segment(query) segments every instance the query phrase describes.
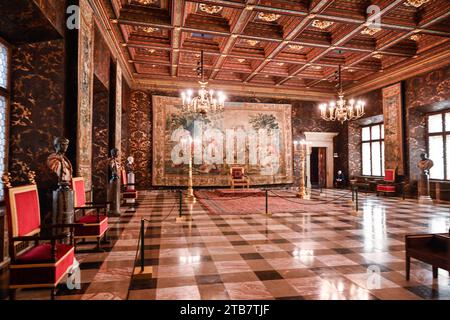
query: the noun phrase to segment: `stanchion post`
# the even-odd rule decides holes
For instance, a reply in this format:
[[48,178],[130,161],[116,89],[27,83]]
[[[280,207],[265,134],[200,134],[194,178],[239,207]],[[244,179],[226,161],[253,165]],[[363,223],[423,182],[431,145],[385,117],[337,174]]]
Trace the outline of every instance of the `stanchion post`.
[[355,194],[355,186],[351,186],[352,198],[352,202],[354,202],[355,198],[354,200],[355,196],[354,198]]
[[182,215],[182,190],[179,190],[179,216],[181,219]]
[[357,186],[355,189],[356,195],[355,193],[356,203],[356,210],[358,213],[359,209],[359,191]]
[[141,272],[145,271],[144,270],[144,266],[145,252],[144,244],[145,246],[144,239],[144,223],[145,223],[144,219],[141,219],[141,237],[140,241],[141,241],[140,247],[141,251]]
[[267,216],[268,212],[268,191],[266,188],[265,193],[265,213]]

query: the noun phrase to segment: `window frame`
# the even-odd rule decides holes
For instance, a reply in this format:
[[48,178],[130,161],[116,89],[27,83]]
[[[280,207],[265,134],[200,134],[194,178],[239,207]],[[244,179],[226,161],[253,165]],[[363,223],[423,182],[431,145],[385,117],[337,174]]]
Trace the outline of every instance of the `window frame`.
[[[384,126],[384,122],[376,122],[378,123],[374,123],[367,125],[365,125],[360,127],[361,133],[361,146],[360,144],[361,159],[362,161],[363,151],[363,145],[364,143],[368,143],[370,148],[370,175],[365,175],[363,169],[363,163],[361,160],[361,176],[379,178],[384,177],[384,175],[373,175],[372,173],[373,169],[372,156],[372,143],[375,142],[380,142],[380,166],[382,174],[383,172],[383,166],[384,168],[383,159],[384,159],[383,152],[382,144],[384,144],[384,132],[382,136],[382,126]],[[372,139],[372,127],[376,127],[374,126],[378,126],[380,131],[380,138],[378,139]],[[369,131],[370,135],[370,139],[368,140],[363,141],[362,136],[363,127],[364,128],[368,128],[366,127],[370,128]]]
[[[8,64],[7,69],[7,79],[6,88],[0,87],[0,96],[4,97],[6,102],[5,111],[5,148],[4,150],[5,158],[3,159],[4,163],[4,172],[8,172],[9,168],[8,169],[9,159],[9,146],[10,124],[10,103],[11,95],[12,61],[12,45],[5,40],[0,36],[0,43],[6,47],[7,49]],[[0,198],[0,205],[4,205],[4,198]]]
[[[450,135],[450,128],[446,128],[445,121],[445,114],[450,113],[450,109],[445,109],[447,110],[442,110],[434,112],[427,113],[425,118],[426,122],[425,126],[426,130],[425,134],[426,138],[425,145],[426,143],[426,152],[429,156],[429,136],[441,136],[443,145],[443,152],[442,156],[443,160],[444,178],[442,179],[434,179],[430,177],[430,181],[442,181],[446,182],[450,181],[450,172],[447,172],[447,161],[450,161],[450,157],[448,160],[447,157],[447,135]],[[429,116],[439,115],[437,114],[441,115],[442,131],[430,133],[429,130]]]

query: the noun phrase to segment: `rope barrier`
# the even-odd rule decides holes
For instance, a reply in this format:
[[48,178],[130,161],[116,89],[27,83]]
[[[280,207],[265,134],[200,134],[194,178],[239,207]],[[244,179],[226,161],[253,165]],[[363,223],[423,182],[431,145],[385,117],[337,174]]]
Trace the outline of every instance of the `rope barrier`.
[[290,200],[287,198],[277,194],[273,191],[271,190],[270,192],[275,195],[275,196],[290,202],[307,206],[319,205],[324,204],[330,203],[335,201],[341,199],[351,193],[351,191],[348,192],[343,195],[339,196],[340,197],[335,198],[325,201],[319,203],[315,203],[307,204],[291,200]]

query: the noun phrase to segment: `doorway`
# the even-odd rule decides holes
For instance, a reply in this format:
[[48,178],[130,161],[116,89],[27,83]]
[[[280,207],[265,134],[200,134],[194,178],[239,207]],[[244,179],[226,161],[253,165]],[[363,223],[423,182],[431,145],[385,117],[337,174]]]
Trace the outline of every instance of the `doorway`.
[[327,173],[326,166],[326,147],[311,147],[310,164],[310,178],[311,186],[317,188],[321,186],[326,188],[326,177]]

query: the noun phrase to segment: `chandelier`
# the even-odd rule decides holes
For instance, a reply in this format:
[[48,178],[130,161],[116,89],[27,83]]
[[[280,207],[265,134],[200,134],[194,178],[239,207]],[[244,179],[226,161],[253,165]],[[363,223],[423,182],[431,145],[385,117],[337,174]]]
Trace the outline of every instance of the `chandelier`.
[[403,3],[407,6],[412,6],[416,8],[417,8],[423,5],[424,4],[429,2],[431,0],[407,0],[407,1]]
[[204,72],[204,55],[202,50],[201,53],[201,59],[198,64],[197,71],[198,75],[200,78],[199,82],[200,88],[198,91],[198,96],[193,97],[193,91],[189,89],[181,93],[182,101],[182,106],[183,112],[191,112],[198,113],[204,115],[208,113],[218,113],[222,112],[224,108],[224,104],[226,97],[223,93],[219,91],[216,97],[214,90],[208,90],[207,87],[208,82],[205,81]]
[[319,105],[319,107],[321,114],[321,118],[327,121],[339,121],[342,123],[345,121],[355,120],[363,116],[364,112],[365,102],[360,100],[355,102],[354,98],[347,102],[344,98],[344,95],[342,87],[341,66],[339,65],[338,77],[339,85],[339,89],[338,94],[339,98],[337,101],[333,101],[328,104],[324,103]]

